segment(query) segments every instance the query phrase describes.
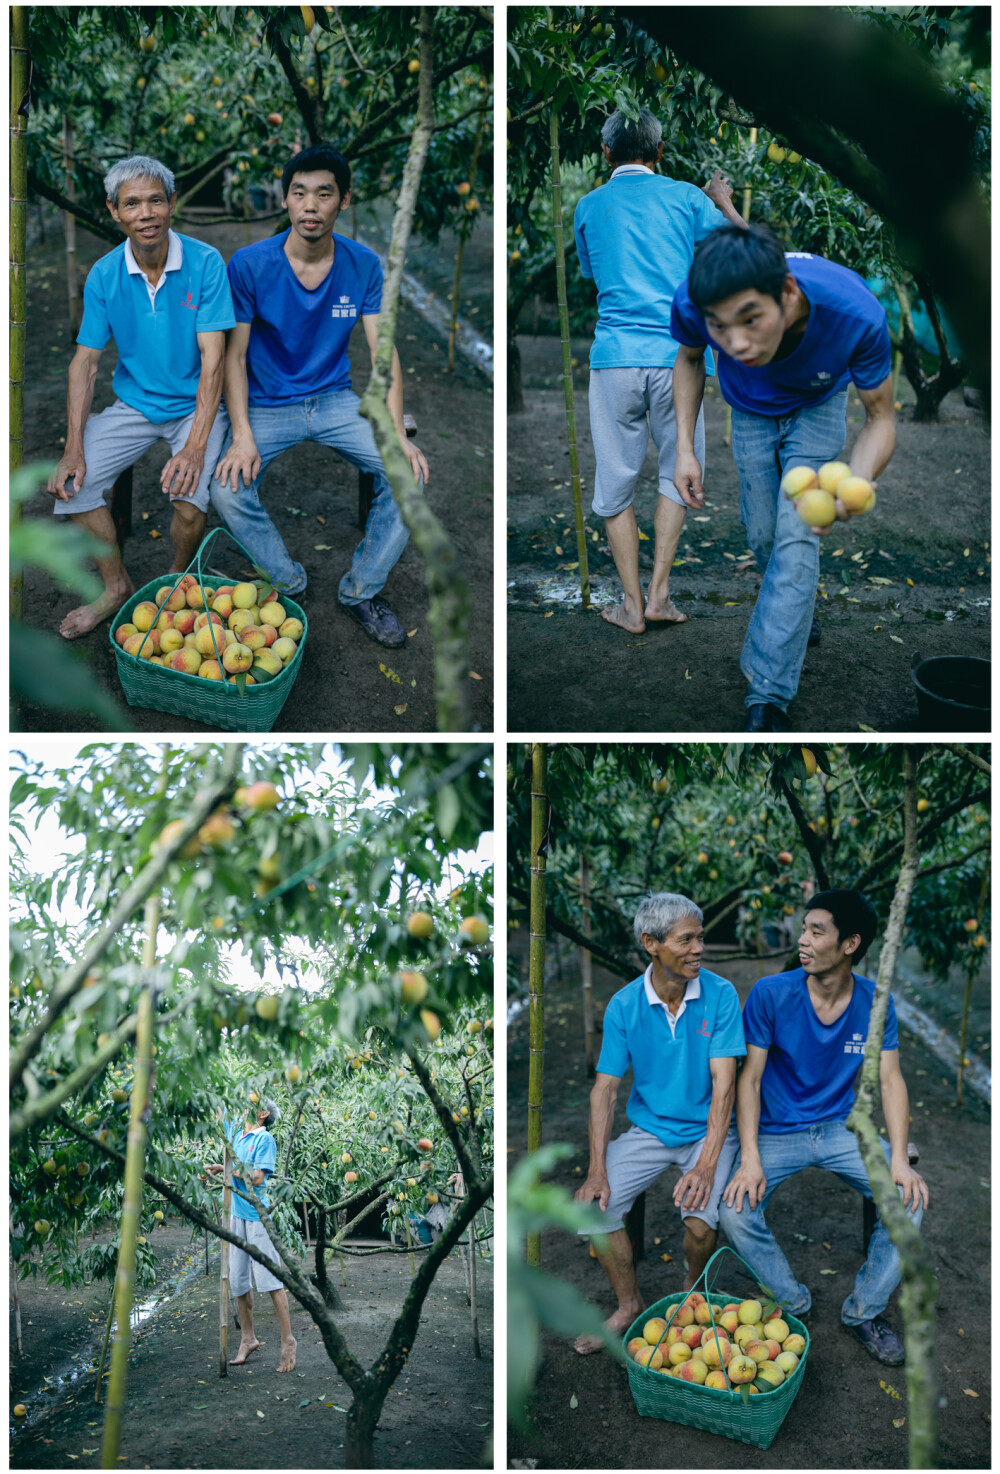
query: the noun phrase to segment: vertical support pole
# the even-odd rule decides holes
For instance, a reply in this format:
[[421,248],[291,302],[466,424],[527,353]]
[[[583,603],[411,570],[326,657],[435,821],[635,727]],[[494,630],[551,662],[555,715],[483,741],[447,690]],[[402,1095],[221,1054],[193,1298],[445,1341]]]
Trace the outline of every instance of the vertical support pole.
[[[76,231],[76,218],[72,211],[63,211],[65,242],[69,318],[72,336],[75,341],[80,326]],[[64,185],[66,197],[71,203],[75,200],[75,176],[73,166],[73,126],[71,116],[66,112],[63,119],[63,153]]]
[[17,1282],[16,1264],[11,1254],[10,1259],[11,1281],[11,1295],[15,1316],[15,1329],[17,1353],[20,1357],[23,1353],[20,1304]]
[[[596,1073],[592,977],[592,954],[587,948],[580,948],[580,957],[587,1074],[591,1078]],[[592,922],[590,900],[590,874],[588,861],[585,853],[580,860],[580,887],[582,914],[582,932],[589,942],[592,935]]]
[[[529,1067],[527,1145],[529,1152],[538,1151],[542,1138],[542,1100],[544,1049],[544,1014],[543,1001],[546,929],[545,906],[545,878],[548,843],[548,809],[546,744],[534,743],[531,747],[532,776],[531,785],[531,853],[529,973]],[[540,1263],[540,1232],[527,1235],[527,1263],[537,1267]]]
[[[229,1301],[229,1255],[230,1245],[225,1239],[221,1239],[220,1272],[219,1331],[219,1378],[225,1378],[228,1374],[228,1323]],[[228,1228],[230,1224],[231,1195],[231,1159],[227,1142],[224,1152],[223,1195],[223,1226]]]
[[[23,404],[26,322],[27,127],[28,123],[30,57],[28,49],[28,7],[14,5],[11,9],[10,97],[9,304],[9,472],[20,469],[23,457]],[[23,575],[18,572],[11,575],[9,586],[10,619],[20,620],[22,611]],[[10,514],[11,529],[21,521],[21,503],[17,502]]]

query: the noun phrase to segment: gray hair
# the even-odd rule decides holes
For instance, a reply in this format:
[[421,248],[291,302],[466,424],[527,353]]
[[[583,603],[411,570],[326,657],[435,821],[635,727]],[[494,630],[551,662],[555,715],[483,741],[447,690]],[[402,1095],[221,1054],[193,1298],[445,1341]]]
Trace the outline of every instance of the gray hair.
[[139,178],[148,178],[159,182],[165,190],[168,200],[175,193],[175,180],[173,172],[157,160],[147,156],[137,155],[120,161],[114,165],[104,177],[104,186],[108,200],[117,209],[120,190],[128,181]]
[[662,124],[648,109],[641,109],[637,122],[629,121],[622,112],[617,110],[608,117],[602,129],[602,140],[609,150],[612,162],[616,165],[631,161],[655,159],[662,137]]
[[662,892],[649,894],[640,901],[633,923],[636,942],[641,952],[643,933],[648,933],[659,941],[663,941],[675,925],[685,917],[694,916],[702,923],[703,914],[700,908],[687,897],[674,893]]
[[276,1124],[280,1117],[280,1110],[276,1103],[270,1099],[266,1099],[263,1103],[267,1110],[268,1114],[263,1124],[266,1129]]

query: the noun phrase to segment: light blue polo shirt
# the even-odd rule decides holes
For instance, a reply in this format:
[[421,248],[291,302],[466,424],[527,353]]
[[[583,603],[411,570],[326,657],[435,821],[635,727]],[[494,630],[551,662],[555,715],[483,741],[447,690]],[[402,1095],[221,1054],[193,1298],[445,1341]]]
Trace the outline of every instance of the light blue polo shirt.
[[83,320],[76,344],[102,351],[113,336],[119,357],[112,384],[118,398],[156,424],[193,414],[202,366],[196,334],[233,328],[236,323],[224,260],[214,247],[170,231],[167,265],[152,301],[143,272],[129,272],[125,241],[94,264],[85,281]]
[[[720,389],[727,404],[744,413],[777,418],[826,401],[853,381],[858,389],[868,391],[877,388],[891,372],[891,345],[885,311],[859,275],[844,266],[806,252],[785,252],[789,273],[793,275],[810,303],[810,313],[802,338],[788,357],[756,367],[744,366],[718,348]],[[671,329],[677,341],[693,348],[711,341],[702,311],[690,300],[686,278],[674,298]]]
[[[655,174],[642,166],[621,166],[607,182],[579,200],[574,219],[577,252],[583,276],[596,280],[599,316],[590,355],[591,369],[622,367],[672,367],[679,347],[671,333],[671,312],[675,291],[688,274],[696,245],[727,219],[698,187]],[[712,353],[706,350],[706,372],[715,373]]]
[[705,1134],[712,1095],[711,1059],[746,1055],[739,999],[733,984],[704,968],[687,986],[679,1013],[671,1029],[665,1005],[651,1002],[646,983],[648,972],[613,995],[605,1010],[602,1048],[597,1071],[621,1078],[631,1065],[634,1083],[626,1111],[629,1120],[671,1147],[699,1141]]
[[[822,1024],[812,1004],[803,968],[762,978],[753,986],[744,1006],[743,1019],[746,1043],[769,1051],[761,1082],[760,1133],[787,1134],[829,1121],[846,1120],[855,1102],[854,1083],[862,1062],[876,983],[854,973],[852,996],[844,1013],[831,1025]],[[898,1050],[898,1027],[891,995],[887,1007],[882,1050]]]
[[[232,1154],[245,1165],[264,1171],[269,1176],[276,1167],[277,1149],[275,1138],[265,1130],[246,1132],[239,1123],[225,1121],[224,1129]],[[231,1211],[234,1216],[247,1221],[260,1221],[258,1211],[250,1204],[234,1192],[231,1196]],[[264,1184],[254,1190],[266,1208],[270,1206]],[[233,1184],[243,1191],[247,1191],[245,1183],[233,1173]]]

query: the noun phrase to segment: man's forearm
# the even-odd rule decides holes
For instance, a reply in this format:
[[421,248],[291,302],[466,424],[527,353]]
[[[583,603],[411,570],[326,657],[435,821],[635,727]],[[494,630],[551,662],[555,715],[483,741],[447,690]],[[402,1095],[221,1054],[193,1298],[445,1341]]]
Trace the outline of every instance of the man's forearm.
[[207,446],[209,435],[217,414],[222,393],[224,378],[224,359],[222,355],[209,359],[203,353],[201,372],[197,390],[195,414],[186,445],[204,451]]
[[705,1143],[699,1157],[699,1165],[710,1171],[714,1171],[729,1129],[732,1115],[735,1093],[735,1084],[730,1084],[723,1087],[714,1087],[706,1129]]
[[393,347],[392,377],[389,390],[387,394],[386,404],[401,440],[405,441],[406,437],[403,421],[403,394],[402,371],[398,351]]
[[741,1076],[737,1089],[737,1123],[741,1148],[741,1165],[745,1167],[750,1166],[755,1168],[760,1165],[758,1138],[760,1111],[760,1082],[752,1080],[745,1073]]
[[702,401],[706,376],[703,357],[693,360],[679,353],[675,361],[673,375],[673,403],[676,419],[677,453],[694,454],[694,435],[698,414]]
[[908,1092],[904,1081],[901,1076],[883,1085],[881,1090],[883,1111],[892,1157],[898,1163],[908,1163],[908,1137],[909,1113]]
[[870,481],[876,480],[892,458],[896,443],[895,418],[881,417],[867,419],[851,452],[850,465],[853,474]]
[[245,356],[235,353],[226,353],[224,375],[226,405],[231,424],[234,443],[251,435],[248,407],[248,383]]
[[589,1175],[603,1175],[606,1171],[606,1154],[610,1139],[615,1107],[615,1097],[602,1092],[598,1097],[592,1094],[589,1125],[590,1159]]
[[82,451],[84,430],[92,405],[98,367],[87,362],[74,359],[70,364],[67,403],[67,433],[65,450],[68,455]]
[[725,214],[730,223],[734,224],[744,229],[748,229],[748,223],[739,213],[729,198],[713,201],[724,215]]

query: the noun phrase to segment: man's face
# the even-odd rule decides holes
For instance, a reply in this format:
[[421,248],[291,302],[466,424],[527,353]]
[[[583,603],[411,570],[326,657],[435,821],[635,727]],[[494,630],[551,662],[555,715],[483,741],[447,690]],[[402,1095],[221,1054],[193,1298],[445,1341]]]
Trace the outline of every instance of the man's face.
[[318,241],[331,232],[339,214],[350,202],[350,188],[342,197],[334,174],[326,169],[293,174],[287,196],[282,199],[282,206],[287,209],[292,228],[303,240]]
[[830,912],[822,909],[813,909],[805,913],[798,946],[800,963],[807,975],[821,976],[832,971],[851,959],[859,942],[856,936],[846,938],[843,943],[839,942],[837,928]]
[[109,211],[131,242],[134,250],[150,251],[165,243],[176,200],[176,193],[168,197],[162,184],[152,179],[141,177],[129,181],[120,189],[117,207],[107,200]]
[[688,981],[698,976],[704,949],[704,931],[702,923],[693,915],[678,921],[663,940],[658,940],[648,933],[643,934],[643,944],[652,959],[658,963],[672,980]]
[[712,341],[731,358],[748,367],[762,366],[772,360],[779,347],[786,328],[787,314],[798,291],[794,279],[790,275],[785,279],[781,303],[754,288],[739,292],[704,309],[705,322]]

